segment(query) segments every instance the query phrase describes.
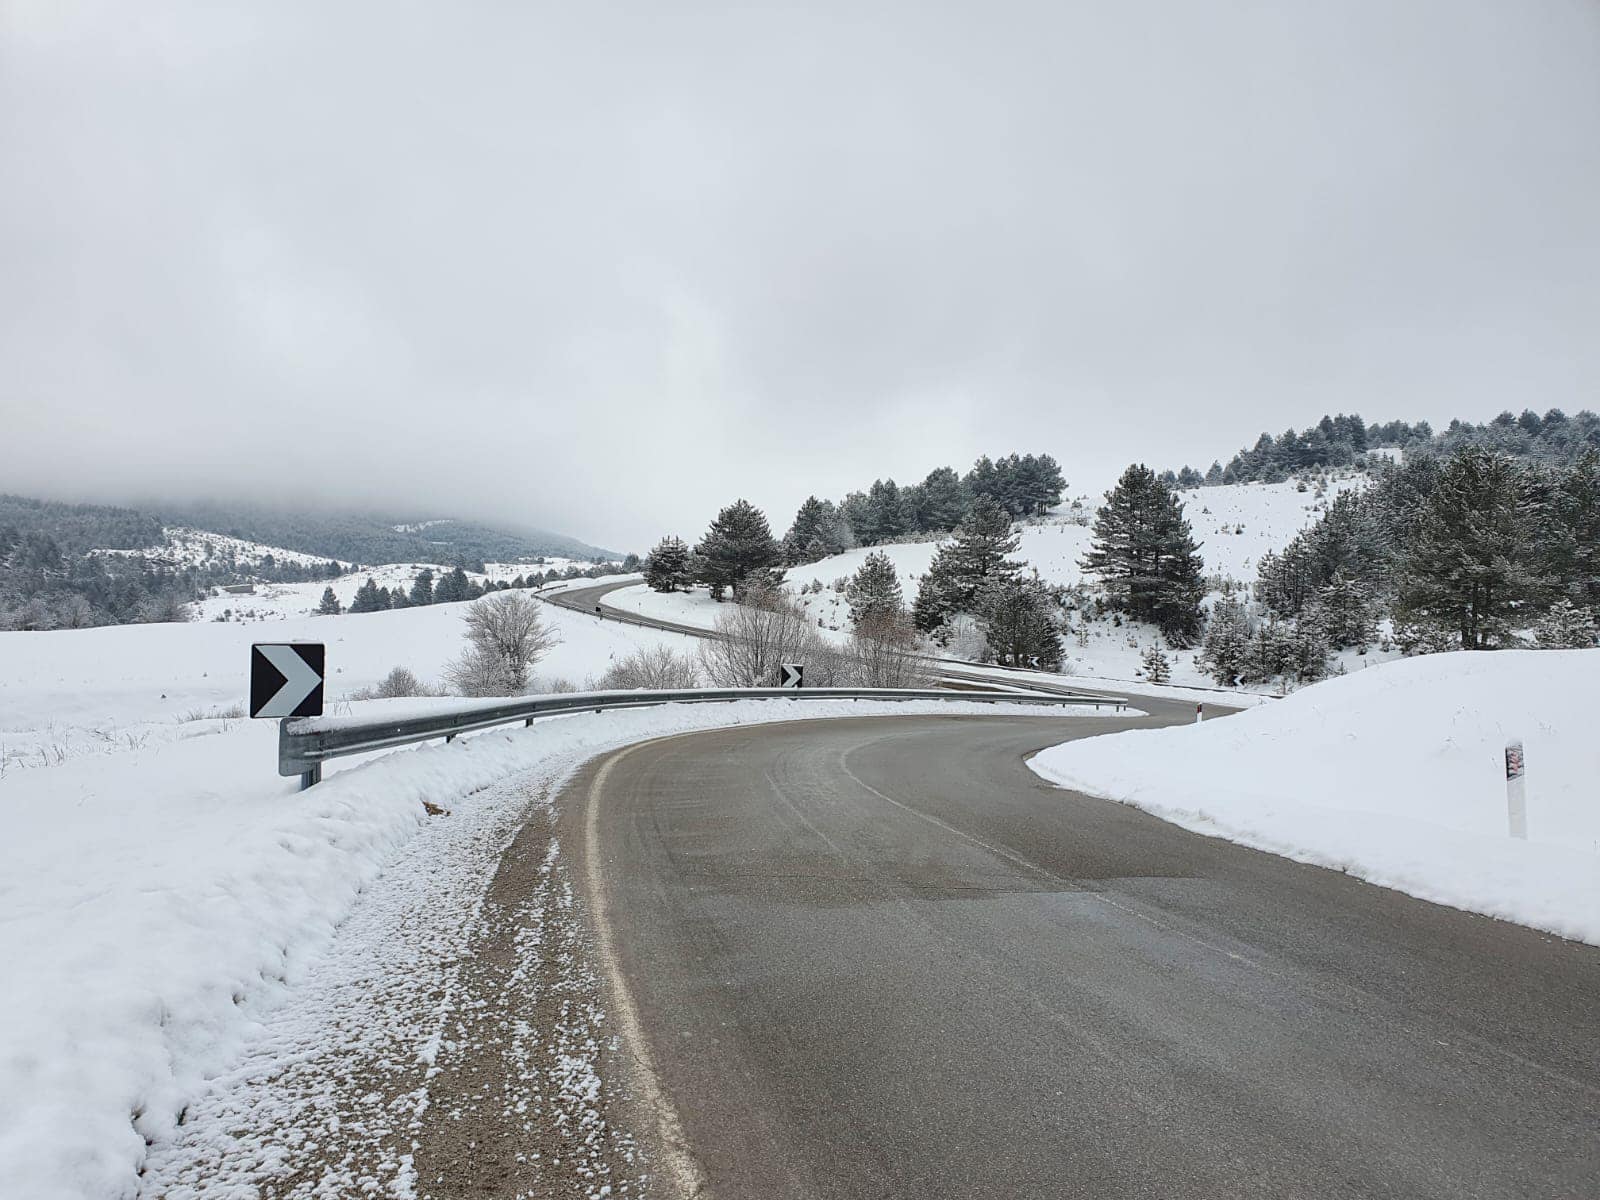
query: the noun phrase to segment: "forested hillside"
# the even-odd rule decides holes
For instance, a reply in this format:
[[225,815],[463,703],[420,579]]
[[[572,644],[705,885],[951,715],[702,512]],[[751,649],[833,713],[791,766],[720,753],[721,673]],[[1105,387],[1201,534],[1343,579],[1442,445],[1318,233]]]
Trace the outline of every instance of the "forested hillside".
[[207,503],[183,506],[167,505],[158,509],[165,523],[204,529],[247,540],[361,564],[413,561],[445,564],[511,561],[547,556],[592,560],[619,559],[623,556],[562,535],[530,527],[500,526],[415,514],[293,511],[238,504]]
[[1297,473],[1333,467],[1374,467],[1391,460],[1390,450],[1443,457],[1470,446],[1549,466],[1571,465],[1586,449],[1600,448],[1600,416],[1586,409],[1571,417],[1554,408],[1542,416],[1528,409],[1518,416],[1506,410],[1490,422],[1478,424],[1456,420],[1436,434],[1429,423],[1396,421],[1369,425],[1358,415],[1325,416],[1317,424],[1298,431],[1291,427],[1278,437],[1263,432],[1253,446],[1238,453],[1224,466],[1219,460],[1203,473],[1190,465],[1162,477],[1171,485],[1185,488],[1249,482],[1279,482]]

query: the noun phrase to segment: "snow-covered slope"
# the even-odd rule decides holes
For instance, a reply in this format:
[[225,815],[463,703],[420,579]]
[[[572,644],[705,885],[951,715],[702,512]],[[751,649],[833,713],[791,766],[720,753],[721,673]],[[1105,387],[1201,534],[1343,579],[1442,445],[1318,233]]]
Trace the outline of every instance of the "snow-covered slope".
[[235,562],[245,571],[269,558],[280,564],[289,563],[304,566],[317,566],[336,560],[202,530],[170,525],[163,530],[163,545],[132,550],[103,550],[95,552],[102,555],[145,559],[153,564],[169,567],[197,567],[210,563]]
[[[0,633],[0,775],[91,753],[110,753],[180,739],[190,731],[183,717],[234,709],[246,699],[250,643],[257,640],[326,642],[330,705],[357,689],[374,685],[396,666],[406,666],[426,681],[437,680],[445,664],[461,653],[464,603],[379,613],[279,619],[267,627],[214,622],[106,627],[85,630]],[[661,644],[693,650],[693,639],[614,623],[602,623],[546,605],[543,615],[563,640],[535,670],[542,679],[566,678],[579,685],[604,673],[611,661],[640,647]]]
[[[1208,574],[1251,583],[1262,554],[1281,549],[1300,531],[1317,520],[1338,493],[1366,486],[1367,477],[1353,473],[1330,480],[1320,496],[1315,483],[1259,483],[1193,489],[1180,493]],[[844,638],[850,625],[843,585],[871,552],[885,553],[896,566],[907,605],[911,604],[939,546],[937,542],[920,542],[856,549],[787,571],[786,586],[827,635]],[[1065,504],[1057,514],[1018,526],[1019,548],[1012,558],[1033,568],[1047,583],[1072,586],[1084,580],[1079,564],[1090,546],[1092,531],[1086,523],[1095,505],[1089,499]],[[1123,682],[1136,680],[1142,653],[1153,645],[1168,650],[1157,630],[1099,620],[1066,639],[1064,672]],[[641,585],[611,593],[608,604],[640,615],[707,628],[713,626],[720,608],[703,588],[689,593],[659,594]],[[1195,663],[1192,651],[1167,651],[1174,684],[1210,687],[1213,682]],[[1367,659],[1349,655],[1348,669],[1363,666]]]
[[[1129,732],[1061,745],[1032,759],[1034,770],[1065,787],[1130,803],[1185,827],[1333,868],[1421,897],[1600,944],[1600,744],[1592,733],[1593,715],[1600,710],[1600,650],[1442,654],[1407,660],[1312,686],[1278,703],[1207,725]],[[1526,742],[1528,840],[1509,838],[1503,752],[1512,737]]]

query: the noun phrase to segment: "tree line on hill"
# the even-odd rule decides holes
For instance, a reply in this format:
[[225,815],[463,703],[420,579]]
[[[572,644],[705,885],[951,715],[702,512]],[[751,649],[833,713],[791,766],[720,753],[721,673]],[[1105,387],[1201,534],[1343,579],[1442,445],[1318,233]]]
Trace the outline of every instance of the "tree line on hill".
[[494,592],[537,588],[549,583],[584,578],[598,578],[612,573],[637,569],[640,563],[636,555],[629,555],[621,563],[609,562],[580,567],[573,563],[563,568],[520,574],[510,580],[474,580],[460,564],[449,571],[436,574],[432,568],[423,568],[414,576],[409,589],[398,586],[386,589],[371,576],[359,587],[348,608],[343,606],[331,586],[324,590],[317,612],[322,615],[357,614],[477,600]]
[[[1064,483],[1050,459],[1047,491],[1012,490],[1010,507],[987,484],[1004,476],[1006,470],[1038,471],[1039,460],[1012,456],[996,464],[982,459],[966,481],[946,469],[928,478],[961,498],[952,537],[938,549],[912,606],[907,607],[892,558],[882,550],[869,554],[844,588],[851,610],[852,642],[859,655],[889,658],[910,653],[920,633],[939,645],[1010,664],[1058,668],[1067,589],[1049,585],[1012,558],[1021,544],[1013,520],[1058,503]],[[1157,625],[1178,645],[1198,635],[1203,589],[1199,556],[1177,495],[1146,466],[1130,466],[1097,514],[1092,548],[1083,566],[1102,574],[1106,587],[1105,607]],[[661,539],[644,561],[644,578],[654,590],[666,593],[704,584],[718,601],[726,597],[770,611],[794,604],[778,590],[796,545],[809,547],[797,563],[810,562],[821,539],[795,537],[839,518],[840,510],[812,496],[803,504],[784,544],[773,537],[765,515],[743,498],[723,508],[694,548],[675,535]]]
[[1345,467],[1380,468],[1390,457],[1370,453],[1380,449],[1399,449],[1407,456],[1422,454],[1444,458],[1464,449],[1479,448],[1544,466],[1568,466],[1589,449],[1600,449],[1600,416],[1586,409],[1570,417],[1558,408],[1541,415],[1526,409],[1518,416],[1507,410],[1485,424],[1452,420],[1446,429],[1436,433],[1428,422],[1393,421],[1369,426],[1358,414],[1325,416],[1317,424],[1298,431],[1291,427],[1276,438],[1263,432],[1253,447],[1239,451],[1225,467],[1219,460],[1203,473],[1190,466],[1161,476],[1169,485],[1184,488],[1251,482],[1274,483],[1315,470]]
[[1218,601],[1207,634],[1205,655],[1218,679],[1231,683],[1265,673],[1274,652],[1294,658],[1293,673],[1314,672],[1331,649],[1364,649],[1377,641],[1380,621],[1392,623],[1394,641],[1405,653],[1526,646],[1520,633],[1531,632],[1536,646],[1567,649],[1594,646],[1600,614],[1600,451],[1589,449],[1567,466],[1548,466],[1471,444],[1442,460],[1427,454],[1386,469],[1369,489],[1338,495],[1320,521],[1260,561],[1255,589],[1259,620],[1235,597]]

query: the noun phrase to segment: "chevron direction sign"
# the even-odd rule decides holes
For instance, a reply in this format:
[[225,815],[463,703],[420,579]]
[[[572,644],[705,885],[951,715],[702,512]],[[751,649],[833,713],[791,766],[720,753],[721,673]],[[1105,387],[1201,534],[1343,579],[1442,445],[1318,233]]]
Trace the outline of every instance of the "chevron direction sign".
[[320,716],[323,710],[325,663],[325,645],[318,643],[294,643],[290,644],[254,644],[251,651],[250,714],[252,718],[271,718]]
[[783,688],[799,688],[803,686],[803,664],[783,663],[780,668],[779,686]]

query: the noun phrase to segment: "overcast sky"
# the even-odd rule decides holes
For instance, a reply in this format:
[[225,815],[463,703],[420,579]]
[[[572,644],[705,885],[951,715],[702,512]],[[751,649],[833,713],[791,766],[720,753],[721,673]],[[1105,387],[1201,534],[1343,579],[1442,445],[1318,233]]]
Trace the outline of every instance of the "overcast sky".
[[767,508],[780,534],[799,500],[1014,450],[1054,453],[1075,490],[1100,489],[1129,460],[1204,466],[1257,436],[1337,410],[1418,420],[1600,405],[1600,3],[1590,0],[1301,0],[900,3],[259,3],[0,0],[0,490],[94,498],[241,494],[359,500],[426,511],[519,518],[613,546],[644,549],[663,531],[696,536],[718,505],[741,495]]

